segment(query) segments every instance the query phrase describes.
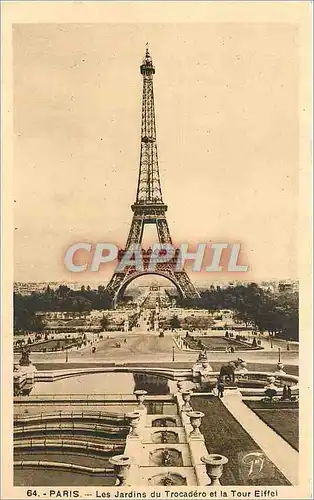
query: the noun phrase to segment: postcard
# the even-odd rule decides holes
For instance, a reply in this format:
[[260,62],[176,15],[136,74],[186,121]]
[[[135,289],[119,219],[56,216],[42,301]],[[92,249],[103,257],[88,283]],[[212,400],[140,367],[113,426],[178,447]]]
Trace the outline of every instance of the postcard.
[[2,158],[2,499],[159,499],[197,498],[260,499],[310,498],[312,494],[312,239],[312,154],[312,2],[111,2],[6,2],[2,2]]

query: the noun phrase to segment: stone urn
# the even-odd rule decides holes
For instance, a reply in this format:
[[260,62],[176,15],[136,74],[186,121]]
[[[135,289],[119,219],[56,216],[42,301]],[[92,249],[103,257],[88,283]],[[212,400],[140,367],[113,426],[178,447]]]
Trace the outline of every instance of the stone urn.
[[147,395],[147,391],[143,390],[136,390],[135,389],[134,394],[136,397],[138,404],[139,408],[141,409],[145,409],[144,402],[145,396]]
[[132,461],[130,457],[125,455],[117,455],[110,458],[109,461],[110,464],[113,465],[115,475],[116,475],[117,479],[119,482],[118,486],[130,486],[127,482],[128,477]]
[[222,455],[216,454],[208,454],[208,455],[201,457],[201,461],[205,464],[207,473],[210,479],[210,486],[220,486],[220,480],[219,480],[222,475],[223,471],[223,466],[228,462],[228,458]]
[[191,411],[187,413],[187,415],[190,419],[191,427],[192,425],[193,429],[190,434],[189,437],[194,438],[200,438],[204,439],[200,431],[201,421],[201,420],[204,416],[204,413],[199,411]]
[[139,437],[138,428],[139,426],[141,413],[137,411],[135,411],[126,414],[126,418],[127,418],[130,424],[131,430],[129,434],[130,437]]
[[182,396],[184,403],[182,407],[182,411],[188,412],[193,411],[193,409],[190,403],[191,397],[191,391],[184,391],[180,394],[182,394]]

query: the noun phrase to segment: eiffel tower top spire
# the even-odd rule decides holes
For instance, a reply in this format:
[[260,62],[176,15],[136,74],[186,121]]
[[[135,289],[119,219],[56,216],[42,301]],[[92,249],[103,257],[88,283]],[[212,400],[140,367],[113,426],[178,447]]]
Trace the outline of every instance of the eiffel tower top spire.
[[155,68],[148,47],[146,43],[146,52],[142,63],[140,69],[143,79],[142,113],[141,134],[141,142],[140,163],[136,202],[132,207],[133,211],[139,205],[163,204],[160,180],[156,136],[155,109],[154,102],[153,76],[155,73]]
[[145,56],[144,56],[142,64],[140,68],[141,72],[141,74],[153,74],[155,73],[155,69],[153,65],[152,59],[149,51],[148,42],[146,44],[146,49]]

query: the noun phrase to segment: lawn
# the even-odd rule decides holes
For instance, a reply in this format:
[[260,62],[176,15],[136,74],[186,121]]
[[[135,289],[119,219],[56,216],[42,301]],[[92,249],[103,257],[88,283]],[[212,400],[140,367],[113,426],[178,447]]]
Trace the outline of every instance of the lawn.
[[202,421],[201,430],[204,436],[206,445],[209,453],[216,453],[224,455],[230,460],[225,467],[221,480],[221,485],[251,485],[262,486],[289,485],[290,483],[269,459],[263,455],[264,461],[261,470],[254,466],[250,475],[250,467],[243,462],[244,457],[249,453],[263,453],[259,447],[251,437],[225,407],[221,401],[215,397],[209,397],[192,397],[192,403],[193,409],[204,412],[205,416]]
[[245,403],[251,410],[255,412],[257,416],[278,434],[285,440],[295,449],[299,452],[299,410],[289,403],[285,404],[283,409],[277,405],[273,408],[269,405],[265,409],[265,405],[258,401],[245,401]]
[[201,341],[204,346],[205,346],[207,350],[212,351],[224,351],[228,347],[233,347],[237,350],[246,351],[244,350],[261,349],[258,347],[253,347],[249,344],[239,341],[234,338],[230,339],[226,337],[218,337],[195,337],[193,342],[193,339],[185,338],[185,339],[189,344],[191,348],[197,348],[196,342]]
[[36,344],[32,344],[29,346],[31,350],[31,352],[42,352],[49,351],[62,350],[62,348],[75,344],[75,339],[71,338],[66,338],[68,339],[59,339],[53,340],[53,339],[42,342]]

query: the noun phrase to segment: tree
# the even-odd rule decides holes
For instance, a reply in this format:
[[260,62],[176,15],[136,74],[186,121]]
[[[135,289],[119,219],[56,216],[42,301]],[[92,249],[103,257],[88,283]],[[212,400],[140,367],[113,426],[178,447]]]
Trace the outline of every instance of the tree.
[[100,324],[103,331],[106,331],[108,329],[109,325],[110,322],[108,317],[106,316],[102,316],[104,317],[100,320]]
[[180,319],[179,321],[178,316],[174,315],[170,320],[170,327],[172,331],[175,329],[180,328],[181,324],[180,323]]

